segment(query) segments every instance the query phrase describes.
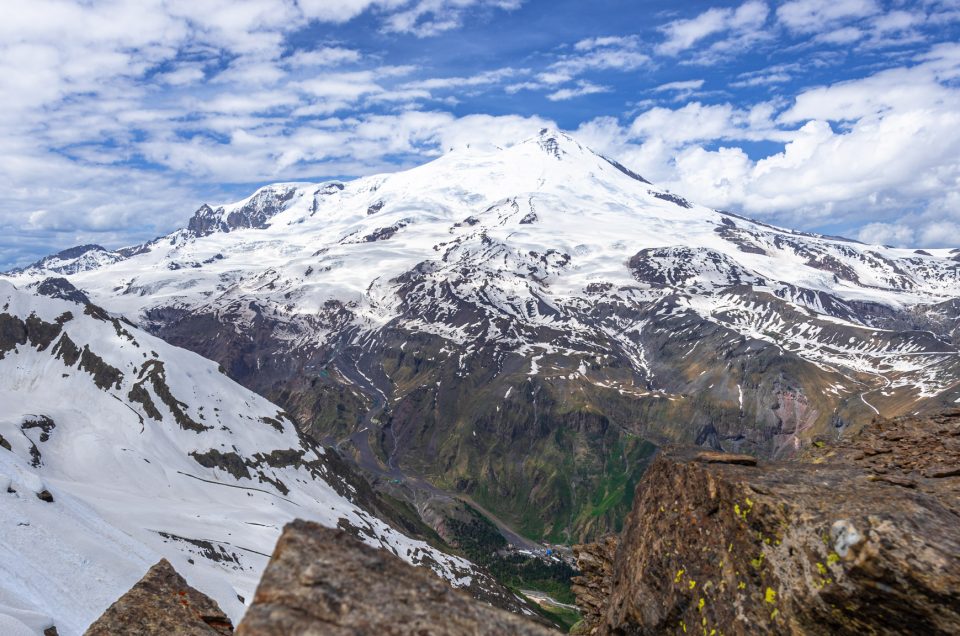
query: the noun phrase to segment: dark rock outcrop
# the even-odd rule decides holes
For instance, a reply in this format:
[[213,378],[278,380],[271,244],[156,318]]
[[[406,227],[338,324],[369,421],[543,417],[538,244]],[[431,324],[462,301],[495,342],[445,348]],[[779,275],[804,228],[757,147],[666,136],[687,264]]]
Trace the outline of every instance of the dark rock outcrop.
[[612,555],[612,542],[577,547],[582,575],[575,590],[584,613],[583,633],[606,634],[719,633],[728,634],[957,634],[960,626],[960,477],[960,411],[934,417],[875,421],[858,434],[833,446],[820,442],[798,461],[750,465],[735,457],[727,463],[721,457],[674,449],[660,454],[637,487],[634,506]]
[[36,288],[37,293],[41,295],[71,301],[82,305],[86,305],[90,303],[89,297],[82,291],[78,289],[64,277],[51,277],[45,279],[38,284]]
[[233,633],[232,623],[215,601],[188,585],[167,560],[163,559],[148,571],[144,577],[125,594],[108,608],[104,614],[87,629],[86,636],[115,636],[119,634],[136,634],[140,636],[228,636]]
[[480,603],[457,591],[426,569],[413,567],[388,552],[369,547],[344,532],[326,528],[318,524],[297,520],[286,526],[257,590],[253,603],[237,630],[238,635],[251,636],[325,634],[431,635],[496,634],[545,635],[553,632],[520,617]]
[[222,206],[215,209],[205,204],[198,209],[188,223],[188,231],[194,236],[204,236],[217,232],[228,232],[242,228],[263,229],[268,228],[270,219],[283,210],[296,193],[296,188],[291,186],[274,186],[260,189],[242,206],[227,212]]

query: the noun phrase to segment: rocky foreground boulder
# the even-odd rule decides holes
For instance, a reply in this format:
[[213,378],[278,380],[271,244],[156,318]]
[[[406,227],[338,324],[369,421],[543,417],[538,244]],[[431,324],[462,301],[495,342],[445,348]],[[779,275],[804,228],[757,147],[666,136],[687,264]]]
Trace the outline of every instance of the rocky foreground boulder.
[[259,585],[251,606],[236,630],[238,636],[350,635],[407,636],[427,634],[438,636],[510,634],[536,636],[556,633],[521,617],[479,602],[452,587],[425,568],[413,567],[386,551],[369,547],[343,531],[330,529],[315,523],[297,520],[286,526]]
[[135,634],[139,636],[230,636],[233,632],[233,625],[216,602],[187,584],[166,559],[162,559],[148,571],[144,577],[125,594],[108,608],[104,614],[88,628],[84,636],[115,636],[121,634]]
[[633,509],[620,536],[576,548],[582,574],[574,589],[585,618],[578,631],[593,634],[874,634],[960,634],[960,410],[934,417],[877,420],[852,438],[834,444],[820,442],[797,460],[776,463],[756,462],[748,457],[678,450],[661,452],[637,487]]
[[481,603],[454,589],[428,570],[411,566],[390,553],[367,546],[346,533],[309,522],[300,520],[287,524],[264,574],[250,608],[237,629],[238,636],[288,636],[314,634],[347,635],[369,634],[396,635],[525,634],[536,636],[553,632],[521,617]]
[[[479,601],[453,587],[426,568],[412,566],[387,551],[367,546],[347,532],[327,528],[319,524],[298,520],[286,526],[258,588],[253,602],[236,631],[237,636],[359,636],[366,635],[389,636],[478,636],[512,634],[523,636],[545,636],[556,632],[524,618]],[[114,636],[122,633],[143,636],[229,636],[234,634],[232,623],[215,602],[189,586],[165,559],[160,561],[88,629],[85,636]]]

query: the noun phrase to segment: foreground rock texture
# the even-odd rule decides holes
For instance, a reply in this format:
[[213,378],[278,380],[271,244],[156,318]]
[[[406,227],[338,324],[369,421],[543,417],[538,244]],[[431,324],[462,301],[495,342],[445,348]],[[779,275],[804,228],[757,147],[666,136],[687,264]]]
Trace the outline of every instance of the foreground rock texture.
[[960,634],[960,461],[960,411],[933,417],[875,421],[848,441],[816,449],[797,461],[751,466],[679,450],[662,452],[638,486],[634,507],[618,540],[577,547],[582,574],[575,588],[584,616],[581,633],[608,634],[702,633],[707,634]]
[[87,629],[86,636],[115,636],[119,634],[136,634],[140,636],[230,636],[233,632],[232,623],[216,602],[187,584],[166,559],[162,559],[148,571],[146,575],[125,594],[108,608],[104,614]]
[[238,636],[284,635],[416,635],[514,634],[536,636],[555,633],[520,617],[480,603],[455,590],[426,569],[413,567],[385,551],[368,547],[346,533],[309,522],[297,520],[286,526],[258,588],[252,605],[237,630]]

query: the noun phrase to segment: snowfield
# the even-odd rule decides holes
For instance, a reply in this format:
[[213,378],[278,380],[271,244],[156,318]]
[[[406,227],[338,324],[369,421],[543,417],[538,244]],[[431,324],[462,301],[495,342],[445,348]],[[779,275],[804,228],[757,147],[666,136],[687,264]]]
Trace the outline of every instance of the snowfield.
[[[305,443],[279,408],[228,379],[213,363],[109,317],[84,314],[84,306],[22,292],[0,280],[0,317],[5,337],[25,323],[30,336],[10,349],[0,348],[0,434],[10,449],[0,448],[0,622],[0,633],[9,634],[26,628],[37,634],[52,623],[64,635],[79,634],[163,556],[193,585],[215,599],[235,621],[240,618],[285,522],[297,517],[333,526],[344,523],[370,531],[366,542],[388,549],[415,564],[427,558],[439,574],[459,585],[470,584],[471,565],[404,536],[348,501],[349,492],[324,465],[323,450]],[[233,464],[211,465],[212,450],[235,458]],[[44,343],[32,341],[45,328],[57,334]],[[69,341],[83,354],[71,365]],[[155,381],[157,364],[163,363],[163,382]],[[149,398],[132,399],[138,385]],[[39,498],[46,491],[53,501]]]

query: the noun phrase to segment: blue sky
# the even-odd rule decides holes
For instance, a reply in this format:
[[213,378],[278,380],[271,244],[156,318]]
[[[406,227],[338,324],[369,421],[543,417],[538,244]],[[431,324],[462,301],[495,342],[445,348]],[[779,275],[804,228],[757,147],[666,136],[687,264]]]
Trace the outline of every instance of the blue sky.
[[510,144],[547,125],[563,128],[585,143],[692,200],[800,229],[839,233],[870,242],[929,247],[960,245],[960,0],[748,0],[740,2],[461,0],[5,0],[0,30],[0,146],[0,268],[19,265],[73,244],[94,242],[115,248],[178,228],[199,204],[240,198],[265,182],[350,177],[413,166],[458,145],[483,141]]

